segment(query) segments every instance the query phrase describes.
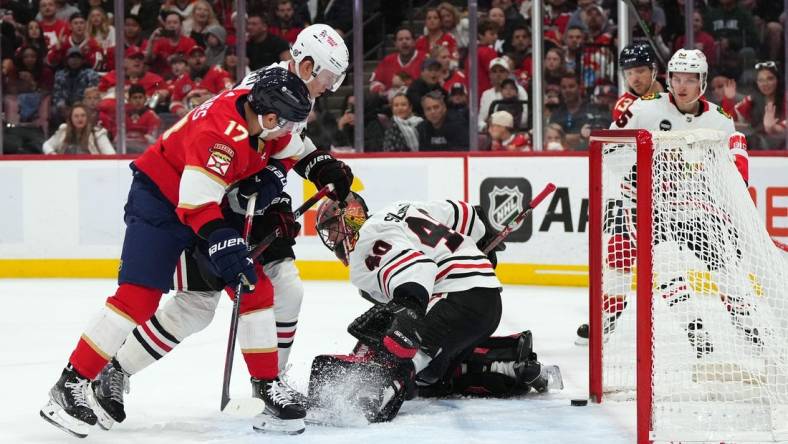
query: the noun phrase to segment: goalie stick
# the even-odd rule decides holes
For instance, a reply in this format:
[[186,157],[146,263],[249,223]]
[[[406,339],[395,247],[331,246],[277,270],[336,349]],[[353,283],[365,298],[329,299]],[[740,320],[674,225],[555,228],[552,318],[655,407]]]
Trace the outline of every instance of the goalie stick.
[[[236,296],[233,305],[233,310],[231,318],[225,362],[223,380],[220,408],[221,411],[225,411],[230,400],[229,391],[237,332],[240,304],[244,282],[243,281],[238,284],[235,292]],[[307,200],[293,212],[295,220],[300,218],[303,214],[334,189],[333,184],[328,184]],[[249,235],[251,230],[257,194],[255,193],[249,198],[245,214],[244,229],[243,236],[247,244],[249,244]],[[249,256],[254,262],[281,233],[278,229],[265,237],[252,251]]]

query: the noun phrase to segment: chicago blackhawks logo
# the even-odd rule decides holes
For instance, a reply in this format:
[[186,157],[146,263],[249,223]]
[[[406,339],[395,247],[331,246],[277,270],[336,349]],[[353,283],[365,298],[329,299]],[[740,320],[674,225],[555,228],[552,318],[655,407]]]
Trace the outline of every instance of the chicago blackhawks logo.
[[[523,194],[517,187],[513,187],[503,186],[505,187],[494,186],[492,190],[488,193],[490,204],[488,210],[488,218],[494,228],[499,231],[503,230],[509,220],[517,215],[523,207]],[[517,230],[523,223],[521,222],[512,228]]]
[[226,175],[233,157],[234,157],[234,150],[225,144],[217,143],[209,150],[210,154],[206,164],[206,168],[222,176]]

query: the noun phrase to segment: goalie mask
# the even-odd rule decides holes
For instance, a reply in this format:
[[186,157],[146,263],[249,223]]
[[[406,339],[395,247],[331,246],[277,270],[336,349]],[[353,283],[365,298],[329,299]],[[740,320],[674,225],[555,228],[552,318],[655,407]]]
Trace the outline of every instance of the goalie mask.
[[362,226],[368,218],[368,209],[360,195],[351,191],[346,200],[342,203],[332,200],[325,200],[317,210],[317,222],[316,227],[323,244],[332,251],[343,264],[347,266],[349,262],[349,255],[355,247]]

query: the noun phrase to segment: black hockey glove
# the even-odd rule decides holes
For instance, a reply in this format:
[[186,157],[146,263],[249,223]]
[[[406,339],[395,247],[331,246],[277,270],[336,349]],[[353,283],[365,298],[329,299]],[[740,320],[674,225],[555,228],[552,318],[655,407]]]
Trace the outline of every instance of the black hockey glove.
[[237,230],[230,228],[219,228],[210,233],[208,240],[208,254],[211,261],[216,267],[226,284],[235,287],[242,281],[245,286],[252,288],[257,281],[254,264],[248,256],[248,251],[246,243]]
[[393,321],[393,316],[390,305],[378,303],[356,318],[348,327],[347,331],[362,343],[376,350],[382,350],[382,339],[386,331]]
[[333,200],[344,201],[348,194],[354,177],[350,168],[343,162],[336,159],[328,152],[316,150],[306,156],[297,163],[294,168],[299,174],[314,183],[319,189],[330,183],[334,184],[335,190],[328,196]]
[[270,233],[276,232],[278,238],[282,239],[287,244],[291,246],[295,244],[295,238],[300,233],[301,225],[295,219],[292,209],[290,196],[283,192],[281,195],[274,199],[265,211],[263,215],[255,219],[253,226],[252,239],[252,244],[257,243]]
[[[491,224],[487,216],[487,214],[481,206],[473,206],[477,216],[484,226],[485,230],[485,234],[477,243],[477,247],[482,251],[499,233]],[[497,252],[506,250],[505,242],[501,241],[498,245],[490,251],[487,255],[494,268],[497,268]]]
[[255,206],[255,214],[260,215],[282,192],[287,182],[287,173],[283,164],[275,159],[270,159],[267,166],[257,173],[241,181],[238,188],[238,201],[239,205],[242,209],[246,209],[248,199],[252,194],[257,193],[257,198]]

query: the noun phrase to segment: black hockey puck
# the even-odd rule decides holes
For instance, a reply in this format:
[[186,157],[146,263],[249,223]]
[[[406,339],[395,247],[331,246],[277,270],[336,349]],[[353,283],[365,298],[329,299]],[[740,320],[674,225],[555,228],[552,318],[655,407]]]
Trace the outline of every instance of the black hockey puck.
[[571,405],[574,406],[585,406],[588,404],[588,400],[586,399],[572,399],[571,401]]

